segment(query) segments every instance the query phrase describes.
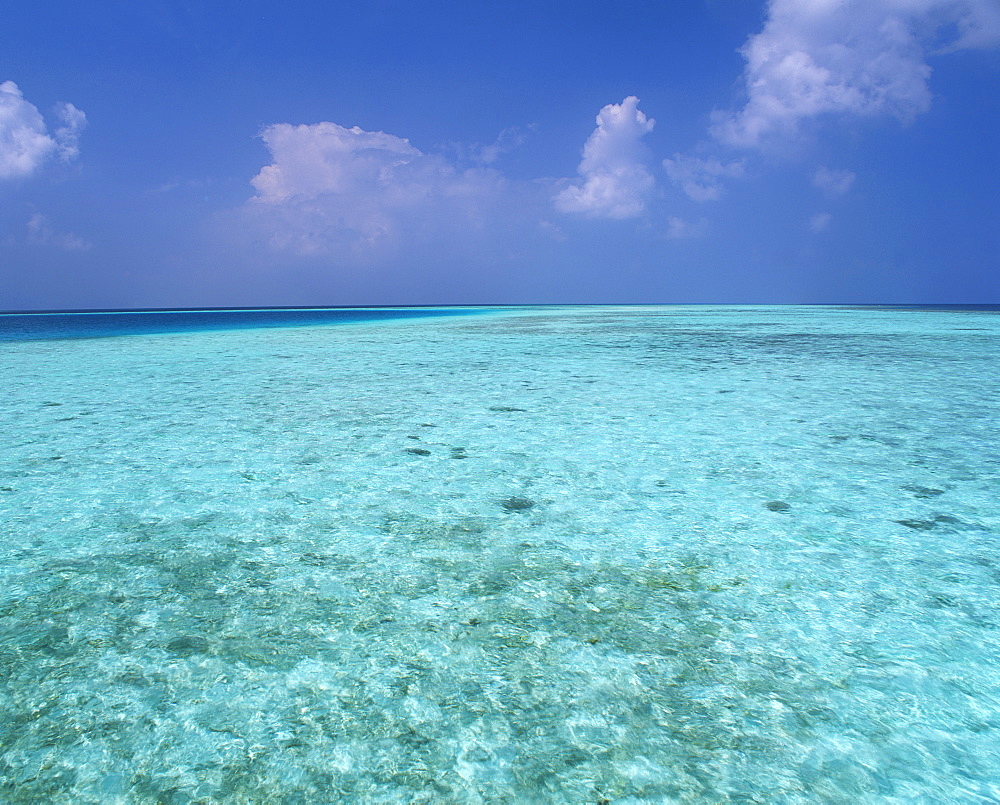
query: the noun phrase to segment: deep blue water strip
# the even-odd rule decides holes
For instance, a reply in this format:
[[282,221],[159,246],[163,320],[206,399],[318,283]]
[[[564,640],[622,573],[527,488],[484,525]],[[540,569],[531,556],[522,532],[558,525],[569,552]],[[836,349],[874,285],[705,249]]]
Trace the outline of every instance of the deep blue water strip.
[[[288,308],[86,311],[0,313],[0,341],[71,339],[256,328],[306,326],[444,316],[471,315],[493,311],[510,306],[461,306],[454,307],[368,308]],[[912,305],[823,305],[818,307],[858,310],[929,311],[961,311],[991,313],[1000,312],[1000,304],[960,305],[954,304]],[[689,305],[664,305],[665,308],[685,308]],[[519,307],[561,307],[544,305]]]
[[433,308],[353,308],[206,310],[24,313],[0,314],[0,341],[69,339],[275,327],[306,326],[444,316],[468,315],[491,310],[483,307],[437,307]]

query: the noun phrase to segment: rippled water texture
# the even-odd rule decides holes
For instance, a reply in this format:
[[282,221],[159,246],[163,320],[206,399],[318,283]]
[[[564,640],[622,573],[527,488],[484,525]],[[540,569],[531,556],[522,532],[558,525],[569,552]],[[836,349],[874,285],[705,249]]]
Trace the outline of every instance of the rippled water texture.
[[995,802],[1000,800],[1000,506],[1000,316],[989,312],[783,308],[559,308],[374,323],[0,343],[0,800],[18,802],[490,802]]

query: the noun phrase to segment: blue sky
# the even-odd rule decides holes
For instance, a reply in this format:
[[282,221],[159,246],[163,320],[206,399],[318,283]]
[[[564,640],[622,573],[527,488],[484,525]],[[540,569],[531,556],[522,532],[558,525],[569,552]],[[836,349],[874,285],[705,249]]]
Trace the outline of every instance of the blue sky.
[[1000,0],[691,0],[687,2],[281,2],[40,2],[7,9],[0,37],[0,309],[504,303],[803,302],[1000,303]]

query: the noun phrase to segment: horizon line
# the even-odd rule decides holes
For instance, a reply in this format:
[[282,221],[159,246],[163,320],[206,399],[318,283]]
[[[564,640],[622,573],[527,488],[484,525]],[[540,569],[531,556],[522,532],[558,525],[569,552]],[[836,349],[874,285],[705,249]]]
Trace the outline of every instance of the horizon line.
[[48,315],[71,314],[146,313],[302,311],[345,310],[427,310],[443,308],[514,308],[537,307],[688,307],[706,306],[729,307],[840,307],[865,308],[1000,308],[1000,301],[994,302],[753,302],[567,302],[541,303],[465,303],[390,305],[314,305],[292,306],[208,306],[184,307],[92,308],[50,309],[20,309],[0,310],[0,315]]

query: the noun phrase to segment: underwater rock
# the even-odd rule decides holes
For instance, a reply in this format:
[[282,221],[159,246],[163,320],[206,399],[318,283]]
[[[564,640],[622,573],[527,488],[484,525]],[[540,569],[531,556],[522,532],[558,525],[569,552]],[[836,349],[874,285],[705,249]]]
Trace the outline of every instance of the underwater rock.
[[426,456],[431,454],[431,451],[421,448],[407,448],[406,452],[417,455]]
[[464,459],[468,458],[465,452],[465,448],[461,447],[451,447],[451,458],[456,459]]
[[198,653],[207,653],[209,648],[208,642],[204,637],[188,635],[176,638],[170,641],[166,646],[167,650],[184,656],[188,656]]
[[908,519],[895,520],[894,522],[915,530],[931,530],[935,528],[940,524],[962,524],[960,519],[950,515],[935,515],[932,519],[928,520]]
[[900,486],[900,488],[913,494],[915,498],[925,499],[935,497],[944,494],[944,490],[934,488],[930,488],[917,485],[908,485]]
[[69,631],[67,627],[63,626],[51,626],[43,631],[31,645],[32,648],[42,651],[48,654],[53,654],[60,653],[60,651],[69,640]]
[[516,497],[511,497],[501,501],[500,504],[506,511],[523,511],[531,508],[535,506],[536,502],[528,498]]
[[903,519],[894,521],[895,522],[915,530],[930,530],[934,528],[936,524],[934,521],[930,520]]
[[773,512],[784,512],[789,511],[791,507],[790,504],[780,500],[773,500],[765,503],[764,506],[769,510]]

